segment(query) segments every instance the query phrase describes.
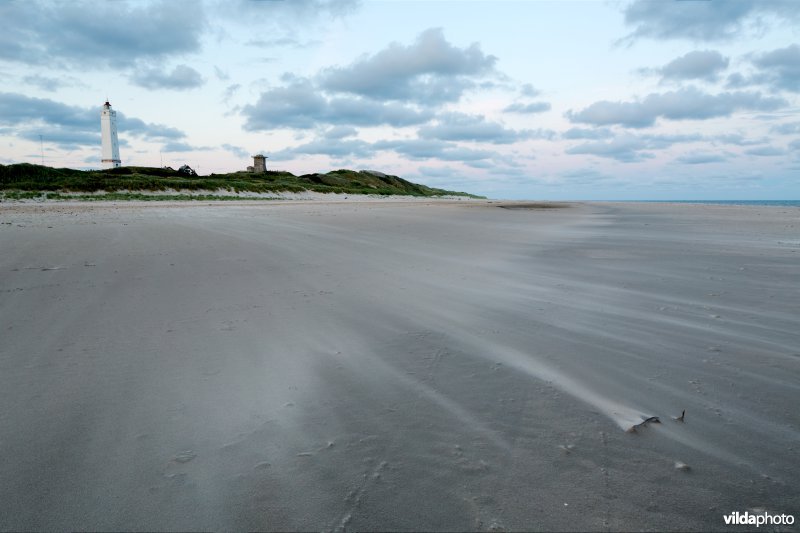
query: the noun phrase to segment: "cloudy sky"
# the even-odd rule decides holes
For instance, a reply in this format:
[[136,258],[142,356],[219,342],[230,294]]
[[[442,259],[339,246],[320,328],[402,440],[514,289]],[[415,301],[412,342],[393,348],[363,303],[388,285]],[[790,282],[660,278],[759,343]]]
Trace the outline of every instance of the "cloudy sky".
[[800,2],[796,0],[628,0],[612,1],[324,0],[66,1],[0,0],[0,163],[30,162],[62,167],[98,168],[100,156],[100,107],[107,97],[118,112],[122,164],[152,166],[189,164],[203,173],[243,170],[254,153],[265,152],[270,168],[302,173],[348,168],[379,170],[433,186],[504,198],[587,199],[800,199]]

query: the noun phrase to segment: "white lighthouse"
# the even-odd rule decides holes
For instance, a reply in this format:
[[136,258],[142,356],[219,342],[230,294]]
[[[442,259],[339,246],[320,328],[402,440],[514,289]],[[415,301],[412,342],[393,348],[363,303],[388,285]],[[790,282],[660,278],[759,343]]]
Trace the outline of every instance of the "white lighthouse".
[[103,168],[115,168],[121,166],[118,141],[116,119],[116,112],[111,109],[111,105],[107,100],[102,108],[101,117],[102,156],[101,161]]

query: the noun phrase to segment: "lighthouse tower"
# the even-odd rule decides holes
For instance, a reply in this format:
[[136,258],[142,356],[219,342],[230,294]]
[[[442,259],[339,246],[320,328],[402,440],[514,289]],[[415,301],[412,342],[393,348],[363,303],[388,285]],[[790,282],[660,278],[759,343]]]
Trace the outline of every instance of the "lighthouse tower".
[[102,108],[101,115],[102,158],[101,161],[103,168],[115,168],[121,166],[118,141],[116,119],[116,112],[111,109],[111,105],[107,100]]

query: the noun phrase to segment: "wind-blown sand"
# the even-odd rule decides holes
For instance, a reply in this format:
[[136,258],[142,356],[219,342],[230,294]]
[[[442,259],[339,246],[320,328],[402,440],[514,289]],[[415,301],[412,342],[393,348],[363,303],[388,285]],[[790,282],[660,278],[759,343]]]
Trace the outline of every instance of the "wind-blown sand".
[[[229,205],[1,205],[0,213],[0,530],[320,530],[331,529],[430,530],[725,530],[723,515],[740,510],[800,515],[800,210],[793,208],[644,204],[575,204],[563,209],[504,209],[487,202],[309,203]],[[652,415],[662,420],[624,431]],[[671,420],[686,409],[685,422]]]

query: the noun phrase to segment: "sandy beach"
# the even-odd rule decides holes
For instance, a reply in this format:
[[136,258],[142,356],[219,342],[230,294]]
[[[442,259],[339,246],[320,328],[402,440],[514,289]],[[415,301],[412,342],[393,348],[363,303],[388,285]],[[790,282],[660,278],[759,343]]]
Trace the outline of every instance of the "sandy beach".
[[487,201],[309,202],[204,204],[0,204],[0,530],[738,530],[722,520],[733,511],[800,514],[800,208],[619,203],[573,203],[558,209]]

